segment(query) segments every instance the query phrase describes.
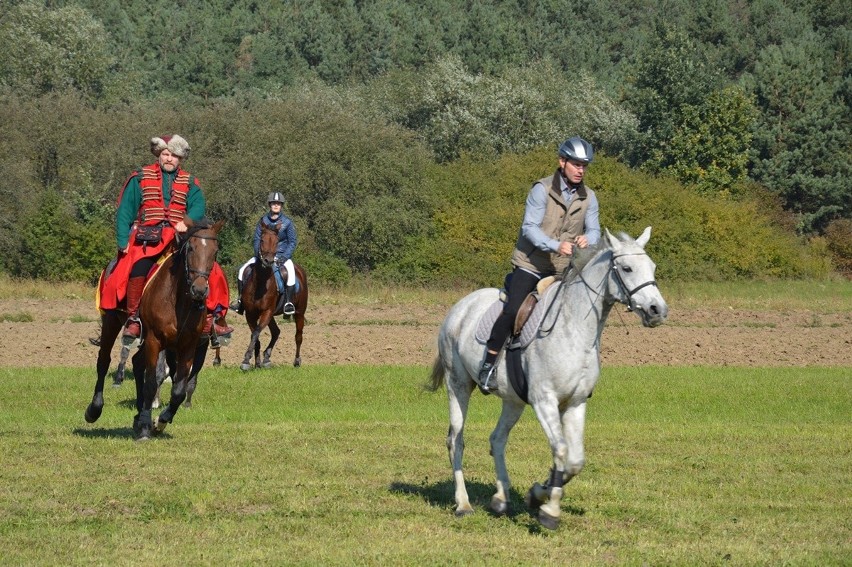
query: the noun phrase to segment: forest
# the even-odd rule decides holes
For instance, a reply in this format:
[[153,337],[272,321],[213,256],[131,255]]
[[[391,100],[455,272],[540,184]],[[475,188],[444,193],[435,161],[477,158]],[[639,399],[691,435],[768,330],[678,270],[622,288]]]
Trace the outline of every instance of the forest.
[[636,235],[648,224],[661,279],[800,278],[852,273],[852,29],[848,4],[840,0],[658,0],[577,2],[573,0],[330,0],[254,1],[0,0],[0,274],[29,278],[92,280],[115,253],[114,220],[116,198],[129,173],[154,160],[147,148],[150,137],[178,133],[193,147],[185,168],[198,177],[206,195],[209,217],[227,219],[219,260],[230,271],[251,255],[251,235],[271,190],[282,192],[300,234],[296,257],[320,283],[343,284],[356,276],[426,285],[497,285],[508,268],[529,185],[556,167],[556,148],[563,139],[578,134],[595,144],[596,156],[586,180],[598,193],[603,226]]

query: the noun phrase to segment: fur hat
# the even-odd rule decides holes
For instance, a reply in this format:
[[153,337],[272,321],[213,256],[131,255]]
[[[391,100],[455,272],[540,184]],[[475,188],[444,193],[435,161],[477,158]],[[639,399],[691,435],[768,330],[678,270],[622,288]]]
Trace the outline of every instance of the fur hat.
[[167,149],[173,154],[183,159],[187,157],[190,151],[190,147],[187,141],[178,134],[151,138],[150,143],[152,153],[157,157],[163,150]]

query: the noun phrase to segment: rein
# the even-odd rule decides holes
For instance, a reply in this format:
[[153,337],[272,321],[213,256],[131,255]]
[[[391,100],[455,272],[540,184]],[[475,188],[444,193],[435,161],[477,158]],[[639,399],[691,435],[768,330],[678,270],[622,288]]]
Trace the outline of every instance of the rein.
[[[218,241],[217,236],[201,236],[190,233],[181,243],[179,251],[184,258],[185,280],[189,289],[192,286],[193,274],[197,277],[202,277],[207,281],[209,287],[209,278],[212,271],[197,270],[189,266],[189,252],[187,249],[191,238],[198,238],[204,240],[209,240]],[[190,313],[191,312],[187,311],[178,329],[178,336],[182,335],[185,329]],[[189,298],[193,305],[197,306],[198,310],[206,309],[205,300],[199,301],[192,298],[188,290]]]

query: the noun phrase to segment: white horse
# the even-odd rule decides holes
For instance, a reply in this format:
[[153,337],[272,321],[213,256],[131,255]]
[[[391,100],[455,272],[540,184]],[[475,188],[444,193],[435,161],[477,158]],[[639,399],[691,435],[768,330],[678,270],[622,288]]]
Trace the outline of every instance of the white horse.
[[[623,234],[616,238],[607,229],[598,249],[588,251],[588,262],[580,269],[572,268],[561,283],[533,341],[521,353],[521,365],[528,378],[528,399],[550,443],[553,462],[550,478],[544,485],[536,482],[527,495],[526,503],[538,512],[539,522],[548,529],[558,528],[563,485],[580,472],[585,462],[583,441],[586,406],[600,373],[600,338],[609,312],[615,302],[626,304],[630,310],[638,314],[646,327],[656,327],[665,321],[669,309],[654,280],[656,266],[644,250],[652,232],[649,226],[636,241]],[[489,288],[473,292],[452,307],[441,326],[438,343],[439,352],[432,371],[430,389],[436,391],[444,382],[447,387],[450,423],[447,444],[455,482],[456,516],[472,513],[462,470],[464,424],[469,402],[486,351],[475,335],[480,318],[498,298],[498,289]],[[507,514],[510,483],[505,462],[505,450],[509,433],[520,417],[526,404],[509,383],[506,360],[504,356],[499,363],[496,377],[498,388],[496,395],[502,399],[502,413],[489,439],[496,472],[496,491],[491,501],[491,509],[497,514]]]

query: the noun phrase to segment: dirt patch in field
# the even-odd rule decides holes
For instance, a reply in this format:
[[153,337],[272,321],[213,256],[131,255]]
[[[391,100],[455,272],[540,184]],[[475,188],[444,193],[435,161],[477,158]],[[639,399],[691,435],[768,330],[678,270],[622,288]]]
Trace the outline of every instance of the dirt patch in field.
[[[701,309],[683,310],[671,305],[669,321],[655,330],[643,328],[635,315],[616,306],[610,316],[602,340],[602,360],[604,365],[638,365],[799,366],[852,366],[852,314],[803,311],[774,312]],[[404,364],[431,365],[436,352],[436,338],[439,326],[450,305],[320,305],[309,307],[302,348],[302,364]],[[0,367],[94,367],[97,351],[88,341],[99,332],[99,318],[91,301],[0,300]],[[220,350],[223,365],[235,366],[241,363],[250,336],[246,320],[231,314],[228,321],[236,328],[231,345]],[[285,322],[273,355],[274,364],[291,364],[295,355],[293,323]],[[113,366],[118,361],[118,347],[114,349]],[[263,334],[263,346],[268,342],[268,334]]]

